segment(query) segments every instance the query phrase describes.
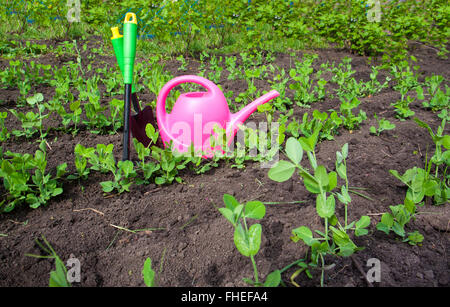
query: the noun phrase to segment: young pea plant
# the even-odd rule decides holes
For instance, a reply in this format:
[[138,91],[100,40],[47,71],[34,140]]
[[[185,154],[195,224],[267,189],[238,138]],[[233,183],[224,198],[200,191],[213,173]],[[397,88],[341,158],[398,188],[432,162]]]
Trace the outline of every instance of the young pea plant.
[[343,96],[345,97],[340,97],[341,103],[340,108],[341,116],[340,116],[343,121],[344,127],[349,130],[353,130],[359,127],[362,122],[367,119],[366,113],[362,110],[360,110],[358,115],[354,115],[352,110],[359,106],[360,102],[355,96],[349,95]]
[[180,66],[178,69],[180,72],[180,70],[182,71],[186,71],[187,69],[186,64],[187,66],[187,63],[184,57],[182,56],[184,55],[181,55],[177,57],[176,60],[180,62],[181,65]]
[[137,175],[132,161],[127,160],[125,161],[119,161],[115,166],[115,161],[108,166],[112,169],[114,177],[114,181],[106,181],[100,182],[103,192],[108,193],[113,191],[114,189],[118,191],[119,195],[125,191],[129,192],[129,188],[134,181],[134,179]]
[[87,167],[88,159],[90,159],[95,153],[95,149],[93,148],[87,148],[80,144],[77,144],[74,149],[75,156],[75,160],[76,174],[72,174],[67,177],[67,178],[72,180],[75,179],[87,179],[88,176],[90,172],[90,168]]
[[31,138],[38,130],[40,134],[40,139],[43,140],[47,134],[47,132],[43,132],[43,120],[49,116],[49,113],[44,115],[42,114],[45,110],[45,105],[40,103],[45,99],[41,93],[38,93],[26,99],[27,103],[31,106],[37,106],[38,110],[38,114],[30,111],[25,114],[13,109],[8,110],[21,121],[22,126],[23,130],[13,130],[12,133],[16,136],[24,136],[27,138]]
[[273,101],[273,105],[280,111],[286,111],[288,106],[290,106],[294,103],[286,96],[286,92],[287,84],[290,79],[287,77],[284,69],[282,69],[279,74],[275,75],[273,79],[273,82],[272,80],[268,80],[268,81],[273,89],[278,91],[281,94]]
[[242,73],[238,67],[237,66],[236,61],[236,57],[234,56],[226,56],[225,59],[226,68],[229,72],[229,74],[227,78],[229,80],[237,80],[241,78],[242,74]]
[[373,126],[370,127],[370,133],[378,136],[384,131],[395,129],[396,125],[390,122],[386,119],[382,118],[378,119],[377,115],[375,113],[374,117],[377,121],[378,125],[378,128],[377,128]]
[[149,123],[146,127],[145,131],[147,136],[151,141],[147,147],[146,147],[136,139],[133,139],[134,144],[139,160],[137,164],[137,169],[142,171],[144,180],[137,179],[137,183],[144,183],[148,184],[153,174],[157,172],[160,168],[160,164],[152,162],[145,162],[146,158],[150,157],[151,150],[150,147],[152,144],[156,144],[157,140],[158,140],[159,134],[153,126]]
[[254,279],[244,278],[244,281],[249,284],[255,286],[276,286],[281,282],[281,276],[280,271],[274,271],[268,275],[265,282],[261,283],[259,280],[259,275],[254,257],[258,253],[261,244],[262,228],[261,224],[255,223],[249,227],[248,223],[248,219],[261,220],[265,215],[266,209],[263,203],[259,201],[249,201],[244,205],[239,203],[232,195],[224,194],[223,199],[225,206],[217,210],[229,221],[234,228],[234,243],[239,252],[244,256],[250,258],[253,267],[254,275]]
[[[426,197],[432,197],[434,205],[439,205],[448,203],[450,196],[450,189],[448,183],[447,169],[450,164],[450,135],[444,135],[443,132],[445,129],[445,118],[435,134],[429,126],[429,125],[416,118],[415,119],[419,126],[427,129],[436,145],[436,149],[434,154],[430,159],[425,161],[425,168],[414,167],[405,171],[404,175],[400,175],[397,170],[390,170],[391,174],[405,184],[408,188],[406,197],[415,203],[420,203]],[[433,166],[435,167],[434,174],[431,171]],[[443,147],[448,150],[443,151]],[[440,167],[443,170],[440,172]]]
[[10,135],[5,125],[5,121],[7,117],[7,112],[0,112],[0,142],[4,142],[9,139]]
[[446,90],[445,94],[440,88],[440,84],[444,81],[444,77],[439,75],[433,75],[425,78],[425,83],[428,87],[426,95],[430,97],[430,100],[425,100],[425,96],[423,93],[422,87],[418,86],[416,90],[417,90],[417,97],[419,100],[423,100],[422,104],[424,108],[430,109],[434,111],[442,110],[448,108],[450,104],[450,89],[446,84],[445,86]]
[[[298,140],[292,137],[287,140],[285,149],[286,154],[290,161],[280,160],[274,167],[270,169],[268,175],[270,179],[279,182],[283,182],[291,178],[296,170],[303,179],[303,184],[308,191],[316,195],[316,210],[318,215],[324,219],[324,232],[316,230],[319,237],[315,238],[312,231],[306,226],[302,226],[293,230],[293,235],[292,239],[295,243],[301,240],[311,248],[311,262],[307,265],[314,267],[321,265],[321,286],[323,286],[325,266],[325,255],[329,254],[347,257],[361,249],[354,244],[347,231],[352,230],[357,237],[368,233],[367,228],[371,222],[369,216],[364,216],[359,220],[348,224],[347,219],[347,206],[351,201],[346,171],[346,164],[345,160],[348,153],[348,146],[344,145],[341,152],[337,152],[336,168],[337,172],[332,171],[328,173],[324,165],[318,165],[314,151],[317,141],[319,133],[321,127],[319,126],[312,135],[308,138],[303,137]],[[345,206],[345,222],[342,226],[335,214],[335,208],[336,204],[335,195]],[[312,171],[305,168],[300,164],[305,150],[307,153]],[[337,185],[337,175],[345,180],[345,185],[341,185],[341,193],[333,192]]]
[[82,112],[81,104],[79,100],[75,101],[74,101],[69,104],[69,108],[71,112],[65,112],[65,111],[61,114],[60,114],[63,119],[62,122],[66,130],[69,130],[69,126],[71,122],[75,125],[74,126],[71,130],[72,131],[72,135],[76,135],[78,132],[78,126],[81,120],[81,116]]
[[383,89],[387,87],[388,87],[389,81],[391,80],[390,77],[386,77],[385,81],[382,85],[377,79],[377,75],[378,77],[380,67],[372,66],[372,71],[370,74],[370,81],[366,83],[365,84],[364,93],[367,95],[373,95],[378,93]]
[[[412,96],[407,95],[408,89],[407,87],[401,87],[400,90],[401,98],[400,100],[396,102],[391,104],[395,109],[397,119],[398,117],[400,120],[404,120],[410,117],[414,116],[415,112],[410,109],[409,105],[415,101],[415,98],[411,97]],[[420,87],[416,88],[418,98],[419,97],[421,96],[420,91],[422,90]]]
[[56,176],[53,177],[50,173],[46,173],[47,162],[46,157],[46,151],[45,142],[41,142],[38,149],[35,153],[34,157],[29,154],[23,154],[8,152],[5,153],[5,157],[2,161],[0,171],[0,178],[3,178],[3,184],[7,194],[6,200],[8,201],[4,207],[1,207],[1,211],[8,212],[12,211],[16,205],[26,201],[31,208],[36,208],[47,203],[51,198],[61,194],[63,191],[59,180],[66,172],[67,163],[59,164],[56,169]]

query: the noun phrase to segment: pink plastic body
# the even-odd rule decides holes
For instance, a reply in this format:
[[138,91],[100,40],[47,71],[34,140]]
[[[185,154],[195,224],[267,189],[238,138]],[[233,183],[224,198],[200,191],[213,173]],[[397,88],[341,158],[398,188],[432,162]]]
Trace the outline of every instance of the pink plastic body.
[[[195,151],[201,151],[211,153],[203,156],[210,157],[215,150],[221,150],[221,148],[211,148],[210,142],[210,136],[214,133],[213,129],[217,125],[226,130],[230,143],[236,133],[239,125],[243,123],[259,106],[278,96],[278,92],[274,90],[262,96],[251,103],[235,114],[230,113],[228,105],[222,91],[212,82],[202,77],[194,75],[185,75],[174,78],[164,85],[157,98],[156,111],[157,121],[161,137],[165,146],[172,141],[174,148],[181,152],[186,152],[193,143]],[[166,113],[166,100],[169,93],[174,87],[182,83],[190,83],[190,82],[198,84],[204,87],[208,91],[204,92],[196,92],[184,93],[179,96],[170,114]]]

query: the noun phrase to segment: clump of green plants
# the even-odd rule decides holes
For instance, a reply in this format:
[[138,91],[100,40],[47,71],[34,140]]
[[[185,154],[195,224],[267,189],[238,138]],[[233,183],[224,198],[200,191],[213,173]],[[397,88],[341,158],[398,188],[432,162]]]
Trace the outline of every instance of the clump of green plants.
[[406,234],[405,225],[409,223],[411,219],[415,219],[416,214],[416,204],[407,197],[406,196],[404,203],[396,206],[390,206],[391,213],[387,212],[382,215],[381,220],[376,226],[377,229],[384,232],[384,233],[389,234],[391,230],[400,237],[404,238],[403,242],[407,242],[411,245],[416,245],[422,242],[424,238],[417,230],[413,232],[408,233],[408,235],[405,239]]
[[[327,83],[327,81],[321,78],[321,71],[317,72],[315,77],[312,76],[313,70],[312,63],[318,57],[315,53],[314,55],[305,55],[305,56],[302,62],[296,62],[296,68],[289,71],[289,75],[295,83],[290,84],[289,88],[295,91],[294,98],[296,102],[299,106],[307,106],[312,103],[320,100],[325,97],[325,86]],[[314,80],[317,84],[313,87]]]
[[6,191],[6,199],[0,203],[0,207],[1,211],[8,212],[12,211],[17,205],[26,202],[32,208],[37,208],[42,205],[46,205],[51,198],[61,194],[63,190],[60,180],[66,172],[67,162],[57,166],[56,175],[52,175],[46,171],[47,165],[47,158],[45,142],[41,142],[39,148],[34,155],[27,154],[15,153],[8,151],[3,155],[0,171],[0,176],[3,180],[3,184]]
[[[415,120],[419,126],[427,129],[435,145],[435,153],[430,159],[426,159],[424,168],[414,167],[405,171],[404,175],[400,175],[397,170],[390,170],[390,173],[402,182],[408,187],[406,197],[416,204],[422,202],[425,197],[431,197],[434,204],[439,205],[448,203],[450,196],[450,189],[448,183],[448,179],[447,170],[450,163],[450,135],[444,134],[446,119],[443,120],[436,133],[433,132],[429,125],[415,117]],[[434,173],[431,171],[434,165]]]
[[450,105],[450,89],[447,84],[445,87],[446,91],[445,92],[440,89],[441,84],[444,80],[444,77],[439,75],[434,75],[425,78],[425,86],[427,86],[427,91],[426,96],[430,98],[426,100],[424,95],[422,87],[417,87],[417,93],[418,93],[417,97],[419,100],[423,100],[422,104],[424,108],[430,109],[434,111],[442,110],[448,108]]
[[[348,213],[347,208],[351,201],[346,161],[348,154],[348,145],[346,144],[342,147],[342,151],[336,153],[336,171],[328,172],[325,166],[319,165],[314,152],[320,128],[318,128],[312,136],[308,138],[302,137],[298,140],[291,137],[286,142],[285,152],[290,161],[281,160],[270,169],[268,175],[270,179],[279,182],[288,181],[297,170],[306,189],[311,193],[316,195],[316,212],[324,221],[324,232],[315,230],[319,237],[315,237],[311,229],[305,225],[293,230],[292,240],[296,242],[301,241],[310,247],[311,253],[309,263],[302,262],[298,264],[302,271],[307,272],[307,268],[321,267],[321,286],[324,286],[325,256],[330,255],[347,257],[361,249],[350,239],[350,230],[357,236],[365,235],[369,232],[366,228],[370,225],[370,217],[362,216],[359,220],[348,223],[347,217]],[[344,205],[345,210],[344,223],[341,223],[335,214],[336,198]],[[307,154],[311,170],[300,165],[305,151]],[[338,184],[338,176],[346,182],[340,188],[338,193],[334,191]]]

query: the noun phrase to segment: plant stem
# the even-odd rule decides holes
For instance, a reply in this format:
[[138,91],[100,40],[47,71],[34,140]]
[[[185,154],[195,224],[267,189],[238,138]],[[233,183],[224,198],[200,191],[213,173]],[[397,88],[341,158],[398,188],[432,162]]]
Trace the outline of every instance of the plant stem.
[[253,256],[250,256],[251,261],[252,261],[254,272],[255,283],[257,284],[259,283],[258,278],[258,273],[256,263]]

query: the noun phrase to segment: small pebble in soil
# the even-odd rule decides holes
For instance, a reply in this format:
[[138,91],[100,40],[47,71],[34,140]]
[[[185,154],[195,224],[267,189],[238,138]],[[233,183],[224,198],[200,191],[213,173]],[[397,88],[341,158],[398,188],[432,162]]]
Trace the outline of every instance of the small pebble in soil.
[[433,280],[434,278],[434,272],[432,270],[428,270],[424,272],[425,277],[428,279]]
[[418,279],[423,279],[423,277],[424,277],[422,273],[418,272],[416,275],[416,277],[420,278]]

